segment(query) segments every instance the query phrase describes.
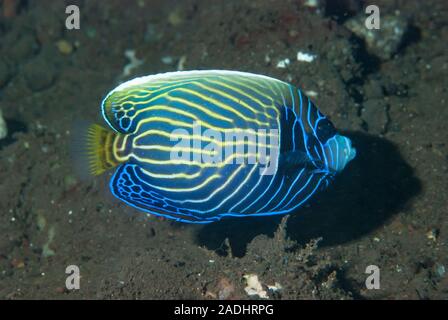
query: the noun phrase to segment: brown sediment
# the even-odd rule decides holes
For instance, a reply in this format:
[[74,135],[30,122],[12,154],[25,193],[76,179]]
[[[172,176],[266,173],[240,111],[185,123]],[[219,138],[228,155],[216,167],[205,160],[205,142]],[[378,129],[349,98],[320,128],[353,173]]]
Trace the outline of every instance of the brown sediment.
[[[180,299],[246,299],[244,275],[255,274],[270,299],[443,299],[447,297],[448,238],[446,182],[448,178],[447,90],[444,85],[448,76],[446,52],[448,4],[445,0],[427,2],[416,0],[398,2],[375,0],[383,15],[394,15],[398,9],[403,17],[412,17],[406,40],[392,59],[376,59],[361,40],[345,27],[342,20],[364,13],[346,1],[349,17],[332,17],[337,8],[326,5],[312,10],[301,6],[302,1],[236,0],[196,1],[155,0],[126,2],[121,0],[87,1],[81,9],[81,30],[66,31],[64,23],[65,2],[51,0],[27,1],[27,8],[0,30],[0,69],[9,71],[0,88],[1,106],[8,128],[8,136],[0,142],[0,298],[93,299]],[[185,69],[229,69],[260,73],[291,82],[304,90],[318,93],[313,100],[339,129],[346,130],[358,152],[358,156],[326,192],[284,220],[279,217],[228,220],[204,226],[180,224],[147,216],[113,199],[108,189],[109,174],[84,182],[73,179],[69,149],[71,124],[77,119],[101,122],[99,106],[103,97],[119,83],[128,49],[135,49],[146,60],[130,77],[175,70],[178,58],[186,56]],[[82,290],[68,292],[65,288],[65,269],[68,264],[80,265]],[[381,290],[365,289],[366,268],[375,264],[381,269]],[[2,15],[10,18],[16,15],[19,1],[3,0]],[[62,55],[54,44],[63,39],[74,46],[71,54]],[[316,54],[317,58],[311,63],[296,61],[297,51]],[[175,7],[182,19],[182,24],[169,23],[168,17]],[[54,233],[50,247],[54,255],[42,255],[53,225]],[[276,68],[277,62],[287,57],[291,62],[286,69]],[[173,64],[164,64],[161,58],[170,55]],[[42,229],[41,216],[45,217],[47,228]],[[281,289],[272,290],[267,287],[277,283]]]
[[17,14],[20,3],[20,0],[3,0],[2,5],[3,18],[12,18],[16,16]]

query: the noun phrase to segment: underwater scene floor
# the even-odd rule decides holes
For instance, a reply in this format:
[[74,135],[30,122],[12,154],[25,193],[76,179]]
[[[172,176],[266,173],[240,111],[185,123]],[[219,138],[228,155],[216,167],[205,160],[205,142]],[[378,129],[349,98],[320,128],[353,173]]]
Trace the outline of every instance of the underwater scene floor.
[[[205,0],[65,1],[43,0],[36,1],[2,0],[0,21],[0,299],[404,299],[448,299],[448,130],[448,59],[446,43],[448,36],[448,2],[408,0],[342,1],[306,0]],[[148,217],[111,196],[108,184],[112,173],[86,180],[79,178],[73,169],[71,155],[73,127],[79,121],[102,123],[100,104],[105,95],[120,83],[135,77],[171,71],[207,69],[237,70],[270,76],[300,87],[344,135],[350,138],[358,155],[327,189],[291,215],[225,219],[206,225],[186,224],[152,216]],[[375,4],[380,13],[380,30],[367,30],[365,6]],[[68,29],[66,7],[75,4],[79,9],[79,28]],[[72,290],[65,285],[73,265],[80,272],[80,289]],[[379,289],[367,286],[372,267],[380,273]]]

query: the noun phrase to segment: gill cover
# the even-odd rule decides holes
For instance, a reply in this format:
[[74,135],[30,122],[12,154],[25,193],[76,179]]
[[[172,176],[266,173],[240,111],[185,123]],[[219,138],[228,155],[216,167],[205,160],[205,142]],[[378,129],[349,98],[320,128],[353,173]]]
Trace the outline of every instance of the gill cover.
[[325,154],[328,160],[328,165],[329,169],[337,173],[341,172],[349,162],[355,158],[356,154],[356,148],[352,147],[351,140],[347,137],[336,134],[325,143],[324,148]]

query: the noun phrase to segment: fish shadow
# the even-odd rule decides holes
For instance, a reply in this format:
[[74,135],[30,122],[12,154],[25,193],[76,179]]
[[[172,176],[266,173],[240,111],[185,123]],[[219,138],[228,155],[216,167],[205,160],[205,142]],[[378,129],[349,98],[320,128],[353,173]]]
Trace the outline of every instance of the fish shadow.
[[[320,246],[332,246],[352,241],[367,235],[386,223],[397,213],[406,211],[411,199],[421,191],[421,182],[414,174],[414,170],[403,158],[395,144],[385,139],[359,132],[345,132],[344,135],[348,136],[357,150],[357,156],[336,179],[327,190],[319,194],[306,206],[291,214],[287,224],[287,236],[302,245],[313,239],[323,237]],[[221,221],[203,226],[198,230],[197,243],[222,255],[227,255],[229,243],[233,256],[241,257],[245,255],[247,246],[255,236],[262,234],[272,237],[279,226],[281,216],[226,219]]]
[[25,133],[29,131],[25,123],[19,120],[6,118],[5,120],[8,131],[8,133],[6,137],[0,140],[0,150],[16,141],[15,134],[21,132]]

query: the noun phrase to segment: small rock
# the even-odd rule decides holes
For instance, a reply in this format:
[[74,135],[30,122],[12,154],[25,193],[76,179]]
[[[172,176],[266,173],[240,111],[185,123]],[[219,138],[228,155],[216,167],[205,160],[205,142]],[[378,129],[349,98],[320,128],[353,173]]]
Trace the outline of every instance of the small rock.
[[315,54],[299,51],[298,50],[297,57],[297,61],[301,62],[305,62],[310,63],[314,61],[317,57],[317,55]]
[[25,76],[25,80],[28,87],[33,91],[40,91],[49,88],[54,82],[56,75],[56,71],[52,65],[48,63],[45,59],[38,57],[27,64],[24,68]]
[[86,29],[86,34],[88,38],[93,39],[95,38],[97,33],[95,28],[90,26],[89,25]]
[[177,64],[177,71],[183,71],[185,68],[185,64],[187,59],[188,58],[184,55],[180,57]]
[[54,239],[56,233],[55,231],[55,227],[53,226],[49,227],[48,236],[47,242],[42,246],[42,257],[47,258],[55,255],[55,251],[50,248],[50,246]]
[[444,265],[440,264],[436,264],[435,267],[435,273],[436,273],[438,277],[443,278],[446,272],[446,269]]
[[38,212],[36,220],[36,224],[37,228],[39,231],[43,231],[46,227],[47,223],[45,216],[41,213],[43,212]]
[[318,93],[316,91],[312,90],[308,90],[306,91],[305,92],[306,96],[310,98],[314,98],[318,96]]
[[263,299],[268,299],[269,297],[263,287],[259,280],[257,275],[253,274],[247,274],[249,275],[244,275],[245,280],[246,278],[247,285],[245,288],[246,293],[250,296],[257,296]]
[[385,95],[392,96],[392,95],[400,97],[406,97],[408,94],[408,88],[405,84],[397,83],[396,83],[389,79],[387,79],[383,81],[383,86]]
[[426,235],[428,239],[433,241],[436,242],[437,240],[439,231],[436,229],[434,228],[430,230],[426,233]]
[[12,18],[16,16],[17,15],[20,4],[20,1],[16,0],[4,0],[3,3],[3,17],[6,18]]
[[380,29],[368,29],[365,25],[366,16],[363,13],[357,16],[348,20],[345,24],[346,27],[359,37],[364,40],[370,53],[375,55],[384,60],[390,59],[398,50],[403,41],[404,36],[408,30],[409,26],[408,20],[402,16],[398,15],[389,15],[381,16]]
[[62,37],[64,30],[66,30],[64,22],[64,19],[60,19],[60,15],[51,14],[47,14],[45,19],[37,19],[34,27],[36,36],[38,41],[41,45],[51,44],[55,42]]
[[132,49],[127,49],[124,54],[125,56],[129,61],[129,63],[124,66],[122,74],[122,77],[126,77],[130,75],[134,69],[138,68],[139,67],[144,63],[144,59],[138,59],[136,56],[136,51]]
[[64,55],[70,55],[73,51],[73,45],[69,42],[65,40],[59,40],[56,44],[57,47],[60,53]]
[[69,292],[67,288],[63,287],[57,287],[55,290],[56,292],[60,294],[67,293]]
[[12,258],[11,264],[13,267],[19,269],[25,267],[25,264],[23,260],[14,258],[13,260]]
[[74,187],[77,183],[78,182],[75,176],[73,175],[68,175],[64,177],[64,188],[67,192],[68,191]]
[[389,121],[389,117],[388,112],[389,106],[381,99],[373,99],[365,102],[363,106],[361,117],[367,124],[367,131],[374,134],[382,134],[386,132]]
[[180,7],[178,7],[171,11],[171,12],[168,16],[168,22],[173,26],[177,26],[183,23],[184,19],[183,13]]
[[274,285],[268,285],[268,289],[274,292],[278,291],[283,289],[282,285],[280,283],[276,282],[275,281]]
[[171,56],[165,56],[161,58],[162,63],[167,64],[165,65],[169,65],[173,64],[174,60]]
[[364,95],[366,99],[366,100],[383,98],[384,95],[383,90],[381,84],[378,80],[370,79],[372,80],[367,81],[363,88],[364,90]]
[[28,33],[23,35],[12,44],[10,48],[7,49],[7,55],[12,61],[19,62],[29,58],[36,53],[39,49],[39,45],[36,39],[32,34]]
[[2,59],[0,59],[0,89],[4,87],[12,77],[12,71],[10,66],[7,62]]
[[288,58],[284,58],[286,59],[283,59],[279,61],[278,62],[276,66],[278,68],[283,69],[289,66],[290,64],[290,59]]
[[221,300],[225,300],[230,298],[233,293],[234,293],[235,289],[234,285],[226,278],[221,278],[218,284],[218,298]]
[[144,37],[144,41],[148,43],[155,43],[162,39],[163,38],[163,34],[162,30],[159,30],[158,25],[154,24],[148,24],[146,30]]
[[8,133],[6,122],[3,117],[2,111],[0,108],[0,139],[2,139],[6,137]]
[[319,0],[307,0],[302,4],[306,7],[314,8],[319,6]]

